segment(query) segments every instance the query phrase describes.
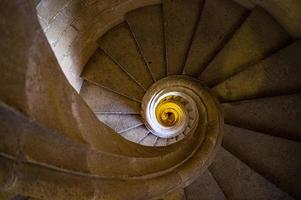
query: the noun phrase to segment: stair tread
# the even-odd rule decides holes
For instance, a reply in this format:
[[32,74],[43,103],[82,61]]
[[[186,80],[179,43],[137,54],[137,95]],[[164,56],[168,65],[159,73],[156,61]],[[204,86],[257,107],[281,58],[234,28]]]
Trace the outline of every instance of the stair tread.
[[81,89],[80,94],[92,110],[96,113],[109,113],[130,114],[139,114],[140,112],[140,103],[137,102],[104,88],[91,83],[87,81],[84,81],[82,86]]
[[288,194],[282,191],[262,176],[250,168],[226,150],[224,148],[220,148],[215,159],[209,168],[210,171],[217,182],[224,192],[227,199],[242,199],[246,200],[263,199],[267,200],[284,199],[291,199]]
[[258,172],[270,180],[279,187],[298,199],[297,197],[301,198],[301,182],[300,184],[301,176],[300,172],[301,164],[301,144],[297,142],[277,137],[275,137],[244,129],[225,124],[224,132],[223,145],[225,148],[238,157]]
[[151,133],[149,133],[144,139],[139,142],[141,145],[150,146],[154,146],[157,139],[157,136],[156,136]]
[[128,140],[130,140],[130,141],[138,143],[142,137],[145,137],[149,132],[149,131],[144,125],[140,125],[142,126],[139,126],[135,128],[131,129],[121,133],[121,137],[122,136]]
[[206,170],[199,178],[190,185],[189,186],[185,188],[186,199],[189,200],[199,200],[201,196],[201,200],[226,200],[226,197],[225,197],[223,192],[218,185],[213,177],[209,171],[210,170]]
[[240,24],[245,17],[247,12],[247,10],[238,4],[233,1],[227,0],[211,0],[205,2],[202,12],[188,55],[185,65],[183,73],[195,77],[199,76],[206,66],[216,53],[223,44]]
[[171,137],[173,138],[168,138],[167,141],[168,146],[169,145],[174,143],[177,142],[177,138],[175,137]]
[[130,27],[141,51],[143,55],[147,65],[148,65],[153,77],[156,81],[166,76],[166,71],[164,53],[164,40],[163,23],[162,8],[161,3],[160,5],[156,5],[144,7],[131,12],[126,15],[126,19]]
[[167,139],[165,138],[158,138],[157,143],[156,141],[155,146],[166,146],[167,144]]
[[99,44],[102,49],[131,76],[135,80],[146,90],[153,82],[151,75],[139,51],[135,40],[127,24],[123,22],[107,32],[104,36],[100,39]]
[[224,111],[225,122],[229,124],[248,129],[272,135],[291,139],[300,140],[301,138],[301,94],[295,94],[293,95],[281,96],[249,100],[230,103],[223,103],[222,108]]
[[186,57],[193,34],[196,25],[199,17],[202,4],[204,0],[185,0],[187,1],[179,0],[166,0],[162,2],[163,6],[164,25],[165,39],[166,52],[167,66],[167,74],[170,75],[182,74],[182,72]]
[[139,126],[143,124],[142,120],[139,115],[120,114],[98,114],[96,115],[98,119],[110,127],[115,131],[118,133],[120,133],[131,129]]
[[248,67],[247,69],[228,79],[213,88],[214,93],[223,101],[230,101],[239,100],[257,97],[261,97],[292,93],[301,92],[301,80],[300,76],[301,72],[301,40],[299,40],[269,57],[266,59],[253,66]]
[[136,100],[140,101],[144,95],[145,91],[135,82],[116,64],[105,54],[102,50],[98,49],[85,67],[83,72],[81,76],[86,80],[109,89],[115,92]]
[[204,83],[210,86],[213,86],[223,81],[233,75],[236,74],[244,69],[249,65],[254,64],[266,57],[277,49],[281,48],[288,43],[290,38],[283,28],[268,14],[263,10],[259,8],[255,8],[247,19],[235,33],[232,38],[216,56],[199,77]]

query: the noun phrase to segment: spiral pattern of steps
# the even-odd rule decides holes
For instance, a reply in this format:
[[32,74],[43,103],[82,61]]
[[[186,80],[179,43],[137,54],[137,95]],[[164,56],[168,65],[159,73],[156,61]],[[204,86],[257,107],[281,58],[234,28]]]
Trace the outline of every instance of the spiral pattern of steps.
[[[188,199],[290,199],[289,194],[298,197],[300,182],[296,177],[300,168],[300,146],[295,140],[300,140],[301,123],[300,106],[301,100],[298,94],[301,90],[301,66],[301,41],[293,40],[279,24],[269,14],[259,7],[248,10],[236,3],[228,0],[195,1],[184,2],[163,1],[162,5],[144,7],[128,13],[125,22],[109,31],[99,40],[101,56],[97,53],[93,59],[110,59],[113,65],[118,69],[105,73],[103,64],[88,63],[81,76],[85,79],[81,94],[100,119],[128,140],[144,145],[155,146],[168,145],[177,141],[179,137],[166,139],[159,137],[146,127],[139,112],[143,95],[150,85],[167,76],[178,75],[185,75],[192,78],[199,78],[200,83],[212,88],[212,92],[220,99],[225,115],[225,129],[226,133],[223,145],[225,149],[220,150],[214,163],[198,182],[194,183],[185,190]],[[111,105],[114,101],[107,100],[94,95],[105,92],[117,98],[116,105]],[[283,161],[281,151],[295,152]],[[273,175],[269,168],[276,168],[276,162],[279,168]],[[260,152],[266,157],[259,163]],[[99,78],[98,74],[107,78],[107,83],[103,82],[103,78]],[[250,151],[248,161],[243,154]],[[122,77],[116,78],[116,73],[123,73]],[[294,163],[292,167],[284,166],[288,163]],[[285,173],[293,175],[284,179]],[[107,104],[111,104],[110,110],[106,109]],[[130,77],[129,81],[120,82]],[[271,165],[262,163],[266,160]],[[127,123],[126,127],[121,121]],[[249,151],[248,146],[253,147]],[[270,143],[273,139],[275,144]],[[245,180],[250,176],[250,180]],[[199,191],[203,188],[204,192]]]
[[[56,94],[52,85],[55,79],[47,74],[58,74],[57,69],[51,69],[44,73],[34,67],[26,71],[26,77],[33,73],[26,85],[33,103],[19,101],[9,89],[1,91],[0,115],[1,119],[0,152],[0,187],[4,199],[19,194],[40,199],[159,199],[179,189],[185,189],[177,199],[196,200],[208,200],[301,199],[301,193],[301,40],[291,35],[274,17],[261,7],[247,8],[231,0],[163,0],[162,3],[136,9],[127,13],[124,21],[108,31],[98,40],[98,47],[80,75],[84,81],[78,96],[73,90],[58,86],[65,95]],[[60,104],[66,100],[72,104],[59,113]],[[36,108],[35,103],[43,100],[49,103]],[[74,116],[68,124],[58,120]],[[38,47],[48,49],[46,43],[37,43]],[[60,76],[56,82],[67,85]],[[50,108],[44,116],[42,106]],[[48,97],[59,99],[55,102],[47,101]],[[8,3],[13,8],[22,9],[12,3]],[[46,55],[51,55],[50,50],[44,50]],[[30,16],[25,18],[25,11],[22,18],[31,20]],[[38,29],[37,23],[31,32]],[[31,89],[40,84],[39,89]],[[46,94],[45,90],[53,91]],[[18,81],[10,80],[12,84]]]

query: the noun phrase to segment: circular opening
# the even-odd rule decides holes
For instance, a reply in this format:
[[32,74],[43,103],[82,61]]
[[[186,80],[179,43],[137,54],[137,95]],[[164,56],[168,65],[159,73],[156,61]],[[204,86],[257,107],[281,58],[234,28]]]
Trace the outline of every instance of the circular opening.
[[192,128],[194,128],[198,120],[198,112],[194,100],[187,94],[185,89],[184,92],[181,87],[171,87],[155,91],[147,95],[150,99],[145,99],[146,105],[144,112],[144,116],[146,121],[146,127],[156,136],[160,138],[175,139],[175,141],[181,140],[183,138],[189,133]]
[[161,101],[156,108],[156,117],[160,124],[164,126],[170,127],[176,125],[176,124],[181,122],[183,118],[184,112],[184,108],[181,104],[181,103],[174,101],[167,101],[164,99],[165,100],[161,100]]

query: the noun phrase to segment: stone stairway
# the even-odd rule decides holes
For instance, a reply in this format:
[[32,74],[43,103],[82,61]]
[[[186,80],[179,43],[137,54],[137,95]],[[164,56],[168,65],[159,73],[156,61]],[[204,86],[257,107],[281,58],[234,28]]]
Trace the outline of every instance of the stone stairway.
[[[143,119],[137,121],[139,114],[139,104],[142,100],[142,95],[136,95],[135,88],[140,87],[141,94],[151,83],[151,76],[155,82],[167,76],[183,74],[193,78],[199,78],[201,84],[207,85],[218,98],[224,111],[225,119],[225,134],[222,148],[218,153],[216,159],[206,172],[194,183],[185,189],[186,199],[291,199],[299,196],[297,187],[301,185],[297,177],[300,164],[301,147],[298,143],[301,127],[301,111],[299,94],[301,90],[301,49],[300,41],[292,39],[275,19],[260,7],[256,7],[251,10],[245,8],[233,1],[227,0],[214,0],[208,1],[192,0],[190,1],[163,1],[161,5],[147,6],[128,13],[123,23],[108,31],[99,41],[100,51],[106,52],[107,58],[118,65],[123,72],[123,77],[131,77],[131,82],[136,82],[136,85],[121,83],[125,78],[115,78],[116,70],[105,73],[105,66],[100,63],[96,64],[88,63],[81,76],[85,80],[81,91],[81,95],[96,113],[101,113],[100,121],[104,122],[126,139],[144,145],[154,146],[169,145],[169,141],[177,138],[162,139],[151,133],[143,124]],[[107,94],[114,99],[110,103],[99,95],[96,98],[95,93]],[[102,77],[106,76],[109,83],[103,83],[103,78],[98,78],[98,74]],[[148,71],[148,81],[141,81],[143,77]],[[285,154],[291,154],[288,158],[284,160]],[[285,174],[292,175],[286,178],[281,177]],[[246,161],[244,154],[250,155]],[[286,166],[289,162],[293,166]],[[110,106],[109,111],[105,106]]]
[[[3,73],[9,86],[1,91],[0,118],[0,194],[0,199],[10,199],[17,194],[16,199],[118,199],[122,200],[133,199],[209,200],[300,199],[301,195],[301,135],[301,39],[290,34],[263,6],[246,7],[231,0],[164,0],[159,4],[143,7],[128,12],[122,22],[106,32],[98,41],[97,48],[81,72],[81,77],[84,81],[78,95],[59,74],[59,68],[41,33],[36,37],[37,24],[29,30],[31,39],[42,37],[37,50],[44,48],[49,50],[41,54],[47,62],[51,61],[56,68],[44,72],[46,64],[34,65],[18,71],[20,76],[16,80],[7,78],[11,76],[9,67],[23,64],[21,59],[12,65],[3,62]],[[156,115],[156,119],[169,129],[156,129],[151,122],[149,108],[157,109],[170,103],[168,114]],[[17,22],[32,21],[33,16],[26,16],[21,7],[7,2],[8,7],[21,13]],[[25,48],[24,52],[18,55],[26,59],[31,48]],[[16,20],[6,13],[7,23]],[[159,100],[151,107],[151,102],[157,94]],[[19,38],[28,38],[27,34],[20,31]],[[183,121],[184,129],[175,126]],[[25,88],[22,81],[30,77]],[[27,93],[25,100],[17,95]],[[33,58],[30,64],[39,62]],[[36,103],[45,100],[39,107]],[[52,86],[56,81],[58,88]],[[15,55],[15,49],[10,55]]]

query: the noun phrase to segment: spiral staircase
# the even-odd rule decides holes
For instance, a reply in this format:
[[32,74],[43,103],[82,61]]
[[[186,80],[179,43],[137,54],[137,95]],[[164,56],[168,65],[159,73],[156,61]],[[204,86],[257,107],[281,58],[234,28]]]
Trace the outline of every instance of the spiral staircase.
[[[109,30],[97,40],[98,46],[80,74],[83,81],[79,94],[71,87],[62,72],[36,18],[33,6],[26,1],[4,1],[0,7],[3,19],[0,25],[2,34],[0,39],[2,80],[0,113],[0,199],[109,199],[138,199],[235,200],[271,199],[284,200],[301,198],[301,40],[283,23],[283,18],[275,17],[259,3],[252,8],[231,0],[164,0],[158,4],[141,7],[127,12],[123,21]],[[285,9],[301,10],[300,2],[292,0],[283,3]],[[291,20],[297,27],[301,30],[301,23]],[[268,1],[267,5],[273,7],[273,1]]]

